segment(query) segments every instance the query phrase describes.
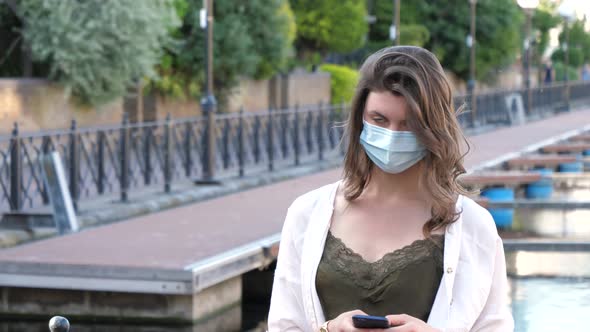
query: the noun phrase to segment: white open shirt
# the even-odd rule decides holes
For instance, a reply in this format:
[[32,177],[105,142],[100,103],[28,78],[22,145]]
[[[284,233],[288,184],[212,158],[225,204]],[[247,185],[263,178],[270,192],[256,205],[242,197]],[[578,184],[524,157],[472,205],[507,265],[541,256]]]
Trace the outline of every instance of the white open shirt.
[[[458,211],[462,211],[458,220],[447,227],[445,233],[443,276],[427,323],[432,326],[446,332],[464,331],[493,332],[514,331],[514,323],[508,304],[508,288],[504,253],[502,241],[498,234],[493,220],[488,211],[467,197],[460,196],[456,203]],[[315,190],[297,198],[289,208],[282,231],[279,254],[274,279],[268,323],[270,332],[299,331],[318,331],[325,319],[316,289],[316,273],[322,254],[333,210],[336,192],[340,181]]]

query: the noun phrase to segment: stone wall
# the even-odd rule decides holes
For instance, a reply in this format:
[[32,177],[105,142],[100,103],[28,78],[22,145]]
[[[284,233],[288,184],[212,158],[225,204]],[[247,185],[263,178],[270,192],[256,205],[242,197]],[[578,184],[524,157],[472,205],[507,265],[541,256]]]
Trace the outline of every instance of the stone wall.
[[[3,317],[20,318],[24,321],[54,316],[58,313],[70,319],[75,331],[94,331],[94,329],[83,330],[84,323],[101,322],[140,323],[152,325],[161,324],[190,324],[186,331],[197,332],[220,331],[239,331],[242,321],[241,309],[242,287],[241,276],[237,276],[195,293],[183,295],[152,293],[132,293],[67,289],[46,289],[15,287],[0,287],[0,323]],[[116,283],[116,281],[106,279],[104,282]]]
[[[18,122],[21,132],[69,128],[72,119],[76,119],[79,127],[114,124],[120,123],[125,109],[132,121],[151,121],[164,119],[168,113],[174,118],[194,116],[201,114],[201,108],[198,100],[177,100],[155,96],[143,96],[139,99],[131,91],[128,97],[119,99],[107,105],[96,108],[79,105],[72,101],[65,90],[58,85],[42,79],[0,79],[0,134],[7,134],[12,130],[14,122]],[[269,80],[255,81],[243,79],[234,90],[225,108],[218,111],[223,112],[236,112],[242,107],[247,111],[257,111],[266,110],[270,107],[293,107],[297,102],[301,105],[316,104],[321,101],[328,102],[330,98],[330,76],[326,73],[310,73],[300,72],[287,75],[281,75]]]
[[31,79],[0,79],[0,134],[9,133],[13,127],[13,122],[18,122],[21,131],[33,131],[66,128],[70,125],[71,120],[76,119],[80,126],[86,126],[110,124],[121,121],[123,110],[122,101],[118,100],[110,104],[97,109],[76,105],[62,88],[45,80]]
[[304,105],[318,104],[319,102],[328,103],[331,101],[330,88],[330,74],[323,72],[308,73],[300,72],[296,72],[289,75],[287,86],[287,94],[285,102],[284,100],[285,105],[294,106],[295,104]]
[[[174,118],[187,117],[201,114],[200,102],[194,99],[180,100],[148,95],[136,100],[136,95],[131,93],[127,98],[122,98],[99,108],[86,107],[74,103],[64,90],[56,84],[40,79],[0,79],[0,135],[10,133],[14,122],[18,122],[22,132],[66,128],[70,126],[71,120],[76,119],[80,127],[114,124],[120,123],[125,109],[129,113],[131,121],[151,121],[164,119],[168,113]],[[237,112],[242,107],[247,111],[259,111],[266,110],[270,107],[279,108],[288,108],[297,105],[311,105],[321,102],[330,103],[330,73],[295,71],[289,74],[276,76],[269,80],[254,81],[245,79],[235,88],[226,105],[220,112]],[[523,82],[520,65],[514,65],[497,73],[496,86],[490,86],[480,82],[476,88],[483,94],[499,85],[504,88],[518,88]],[[447,72],[456,94],[465,93],[465,83]],[[531,69],[532,87],[537,86],[537,70]]]

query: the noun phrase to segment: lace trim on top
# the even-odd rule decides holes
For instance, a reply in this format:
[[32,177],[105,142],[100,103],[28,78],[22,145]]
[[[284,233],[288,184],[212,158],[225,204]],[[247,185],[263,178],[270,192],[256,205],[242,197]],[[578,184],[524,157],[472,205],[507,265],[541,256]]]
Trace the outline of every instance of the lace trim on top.
[[440,234],[432,235],[432,239],[420,239],[416,240],[409,245],[388,253],[378,260],[374,262],[368,262],[362,256],[346,246],[342,240],[334,236],[329,230],[326,241],[325,254],[325,262],[348,277],[358,286],[366,289],[370,289],[376,287],[386,278],[393,273],[399,273],[408,267],[430,260],[434,259],[435,264],[442,267],[443,263],[443,257],[444,235]]

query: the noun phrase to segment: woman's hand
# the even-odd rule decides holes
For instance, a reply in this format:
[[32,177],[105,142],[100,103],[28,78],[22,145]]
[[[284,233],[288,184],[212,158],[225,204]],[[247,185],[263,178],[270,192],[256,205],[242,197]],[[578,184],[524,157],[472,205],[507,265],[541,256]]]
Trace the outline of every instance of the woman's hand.
[[394,332],[440,332],[440,330],[434,328],[429,325],[423,321],[417,318],[404,314],[398,315],[390,315],[386,316],[392,328],[386,330],[389,331]]
[[368,315],[360,310],[355,310],[353,311],[345,312],[341,314],[333,320],[329,321],[328,328],[328,332],[378,332],[389,331],[389,329],[386,330],[382,329],[358,329],[353,326],[352,316],[357,315]]
[[441,332],[441,331],[430,326],[421,320],[406,314],[396,315],[390,315],[386,316],[389,322],[392,327],[388,329],[358,329],[353,326],[352,316],[357,315],[365,315],[367,314],[360,310],[355,310],[353,311],[345,312],[329,322],[328,327],[328,332],[384,332],[388,331],[393,332]]

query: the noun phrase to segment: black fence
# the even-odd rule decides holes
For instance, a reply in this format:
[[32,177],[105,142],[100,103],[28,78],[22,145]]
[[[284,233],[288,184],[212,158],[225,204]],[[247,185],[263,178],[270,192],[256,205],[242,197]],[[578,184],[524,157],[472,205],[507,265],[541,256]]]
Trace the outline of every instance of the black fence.
[[[207,132],[206,117],[174,119],[168,118],[162,122],[130,123],[125,117],[120,125],[79,129],[74,121],[69,130],[20,134],[16,123],[12,135],[0,137],[0,213],[27,211],[48,208],[49,200],[42,176],[40,157],[53,151],[60,152],[75,208],[81,201],[108,196],[125,201],[132,195],[148,189],[170,192],[176,183],[196,182],[203,177],[204,163],[208,158],[204,144]],[[216,141],[214,173],[217,180],[245,176],[328,159],[338,158],[345,153],[340,143],[344,129],[339,125],[348,111],[346,105],[319,105],[261,112],[244,112],[215,115],[215,135]],[[463,128],[473,128],[492,125],[510,125],[519,111],[519,104],[526,106],[526,90],[509,90],[476,95],[476,112],[464,112],[458,116]],[[538,117],[566,110],[570,100],[574,102],[590,96],[590,84],[576,83],[567,88],[562,84],[541,87],[531,90],[533,108],[531,112],[524,112],[526,117]],[[470,101],[464,96],[457,96],[454,101],[457,108],[464,105],[469,109]]]
[[[69,130],[24,134],[20,134],[16,125],[10,137],[0,137],[0,213],[9,210],[14,212],[46,206],[50,203],[42,177],[40,157],[53,151],[59,152],[69,184],[69,188],[75,208],[80,201],[103,195],[118,195],[120,200],[126,201],[131,193],[152,187],[159,187],[165,192],[169,192],[174,182],[199,180],[203,174],[205,148],[203,144],[206,133],[206,119],[202,117],[189,118],[142,123],[130,123],[126,117],[119,126],[87,128],[77,128],[75,121]],[[310,107],[254,113],[244,112],[216,115],[215,122],[216,151],[215,176],[220,179],[258,173],[334,157],[343,153],[339,146],[343,130],[336,125],[345,111],[346,106],[325,106],[320,104]]]

